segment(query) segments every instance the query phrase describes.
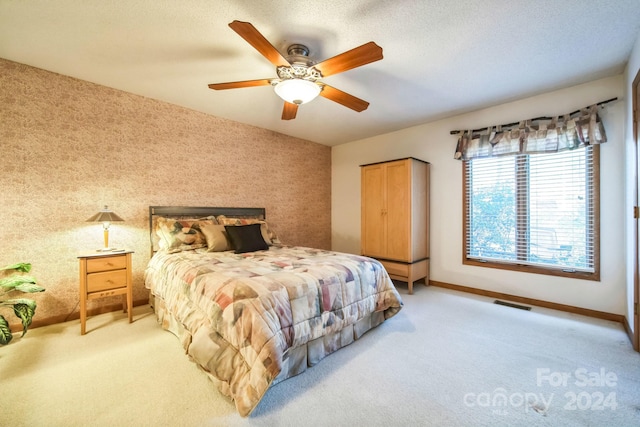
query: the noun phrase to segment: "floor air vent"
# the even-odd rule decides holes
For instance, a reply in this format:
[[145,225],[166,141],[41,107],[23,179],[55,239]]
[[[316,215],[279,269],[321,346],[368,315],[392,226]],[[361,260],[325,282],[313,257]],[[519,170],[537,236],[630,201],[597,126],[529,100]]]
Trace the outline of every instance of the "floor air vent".
[[495,300],[494,303],[500,305],[506,306],[523,310],[531,310],[531,307],[517,304],[503,301],[497,300]]

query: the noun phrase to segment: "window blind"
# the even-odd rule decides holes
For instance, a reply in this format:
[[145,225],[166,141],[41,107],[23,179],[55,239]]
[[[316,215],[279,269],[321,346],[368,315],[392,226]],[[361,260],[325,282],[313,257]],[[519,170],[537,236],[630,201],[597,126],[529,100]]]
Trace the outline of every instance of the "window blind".
[[545,267],[571,272],[576,271],[591,273],[595,271],[595,248],[596,234],[594,169],[593,146],[583,146],[577,149],[560,152],[484,158],[476,158],[465,162],[465,250],[467,258],[482,261],[491,261]]

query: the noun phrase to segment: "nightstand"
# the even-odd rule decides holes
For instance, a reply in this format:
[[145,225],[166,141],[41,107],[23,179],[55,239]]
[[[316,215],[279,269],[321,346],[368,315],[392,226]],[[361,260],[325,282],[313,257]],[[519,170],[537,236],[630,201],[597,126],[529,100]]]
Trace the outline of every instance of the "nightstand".
[[123,311],[128,313],[128,321],[132,322],[132,278],[131,262],[133,251],[126,250],[115,252],[97,252],[78,256],[80,276],[80,310],[81,332],[83,336],[86,332],[86,305],[88,300],[117,295],[122,295],[123,301]]

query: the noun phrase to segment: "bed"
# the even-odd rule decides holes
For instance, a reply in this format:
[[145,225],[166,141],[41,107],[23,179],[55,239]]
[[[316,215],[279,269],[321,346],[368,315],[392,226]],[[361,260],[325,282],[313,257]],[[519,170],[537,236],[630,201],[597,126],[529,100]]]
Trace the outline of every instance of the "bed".
[[208,374],[222,393],[232,399],[240,415],[248,417],[271,386],[302,372],[333,352],[349,344],[400,311],[402,300],[383,266],[377,260],[357,255],[282,244],[266,220],[263,208],[224,208],[151,206],[148,210],[152,256],[145,271],[145,286],[150,290],[150,300],[160,324],[177,336],[189,357]]

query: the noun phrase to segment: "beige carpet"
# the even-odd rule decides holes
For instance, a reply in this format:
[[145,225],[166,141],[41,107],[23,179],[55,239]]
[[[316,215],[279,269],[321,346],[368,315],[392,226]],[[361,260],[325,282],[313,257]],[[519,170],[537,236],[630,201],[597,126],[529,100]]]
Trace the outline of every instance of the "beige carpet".
[[640,355],[632,350],[621,325],[534,307],[530,312],[493,304],[492,300],[438,288],[418,286],[412,296],[400,285],[405,303],[403,311],[356,342],[325,359],[311,369],[270,389],[250,418],[240,418],[231,402],[220,395],[203,372],[188,360],[174,335],[160,329],[149,306],[135,308],[133,325],[119,312],[89,318],[86,336],[80,336],[79,321],[29,330],[27,335],[0,349],[0,425],[21,426],[333,426],[361,425],[506,426],[631,426],[640,425]]

